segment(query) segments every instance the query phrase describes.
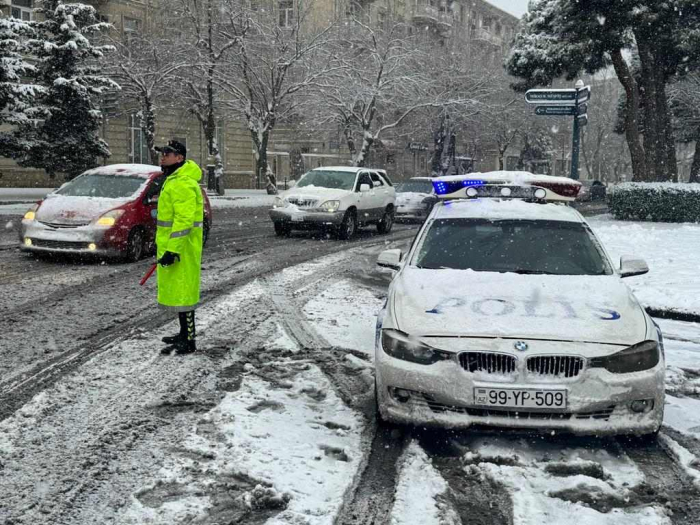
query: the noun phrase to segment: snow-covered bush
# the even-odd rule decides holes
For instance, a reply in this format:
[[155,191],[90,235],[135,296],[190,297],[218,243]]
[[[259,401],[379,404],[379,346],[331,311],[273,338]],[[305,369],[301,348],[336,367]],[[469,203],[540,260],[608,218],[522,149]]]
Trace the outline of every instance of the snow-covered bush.
[[700,222],[700,184],[670,183],[637,183],[631,182],[615,186],[608,191],[607,198],[610,211],[616,219],[625,220],[643,220],[663,222]]

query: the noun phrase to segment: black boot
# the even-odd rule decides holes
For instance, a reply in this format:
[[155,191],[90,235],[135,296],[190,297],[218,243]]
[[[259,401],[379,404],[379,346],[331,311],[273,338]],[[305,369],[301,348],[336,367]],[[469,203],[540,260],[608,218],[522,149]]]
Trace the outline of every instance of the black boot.
[[195,325],[195,315],[194,311],[189,311],[180,314],[181,329],[184,323],[185,332],[184,333],[185,337],[174,343],[173,345],[177,354],[187,354],[194,353],[196,350],[195,338],[196,334]]
[[172,345],[181,340],[184,339],[181,333],[176,335],[172,336],[166,336],[162,338],[162,342],[168,345]]

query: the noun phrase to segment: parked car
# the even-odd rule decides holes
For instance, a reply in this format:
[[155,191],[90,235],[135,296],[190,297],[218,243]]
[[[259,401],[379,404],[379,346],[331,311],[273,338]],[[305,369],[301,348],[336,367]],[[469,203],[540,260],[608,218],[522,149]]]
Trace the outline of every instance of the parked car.
[[429,214],[437,200],[433,186],[430,177],[413,177],[407,181],[401,182],[396,184],[396,220],[424,220]]
[[387,233],[391,231],[394,220],[396,192],[391,181],[384,170],[353,167],[321,167],[310,171],[303,175],[294,187],[281,193],[276,199],[270,214],[277,235],[287,235],[294,229],[331,229],[342,239],[350,239],[360,227],[375,224],[379,233]]
[[[157,208],[157,202],[165,177],[158,166],[138,164],[117,164],[89,170],[49,194],[26,213],[20,227],[20,249],[27,252],[90,255],[109,257],[119,257],[129,261],[136,261],[145,254],[154,252]],[[210,203],[205,191],[202,191],[205,207],[203,232],[205,244],[212,225],[212,215]]]
[[[497,174],[439,178],[434,183],[440,199],[405,255],[397,248],[380,253],[377,264],[396,271],[377,323],[375,369],[378,417],[389,422],[462,428],[478,425],[516,429],[553,430],[592,435],[656,435],[663,421],[665,364],[662,333],[622,279],[649,272],[645,261],[623,257],[615,266],[582,215],[564,202],[575,198],[578,182],[555,177],[522,175],[509,183],[510,173]],[[505,182],[491,185],[487,179],[499,179]]]
[[576,200],[582,202],[604,200],[606,199],[607,188],[600,180],[581,180],[581,189]]

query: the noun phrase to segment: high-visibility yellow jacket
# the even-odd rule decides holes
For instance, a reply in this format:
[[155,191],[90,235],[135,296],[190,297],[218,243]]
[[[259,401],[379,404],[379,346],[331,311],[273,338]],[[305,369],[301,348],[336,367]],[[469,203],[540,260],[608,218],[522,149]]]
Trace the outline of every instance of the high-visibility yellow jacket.
[[196,163],[188,160],[184,165],[167,177],[160,194],[158,202],[156,239],[158,260],[168,251],[178,254],[180,259],[173,264],[165,267],[158,265],[157,271],[158,291],[158,302],[161,307],[177,312],[193,310],[199,302],[202,249],[203,241],[203,196],[198,183],[203,173]]

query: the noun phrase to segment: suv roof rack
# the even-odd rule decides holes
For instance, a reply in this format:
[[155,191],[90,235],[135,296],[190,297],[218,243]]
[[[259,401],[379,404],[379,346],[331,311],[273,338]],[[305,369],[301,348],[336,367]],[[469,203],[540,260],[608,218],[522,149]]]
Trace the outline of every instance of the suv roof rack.
[[581,182],[571,179],[546,175],[538,175],[527,172],[511,171],[494,171],[494,172],[447,176],[433,178],[432,181],[437,197],[444,200],[449,199],[464,199],[489,197],[496,198],[524,199],[545,202],[573,202],[581,189]]

